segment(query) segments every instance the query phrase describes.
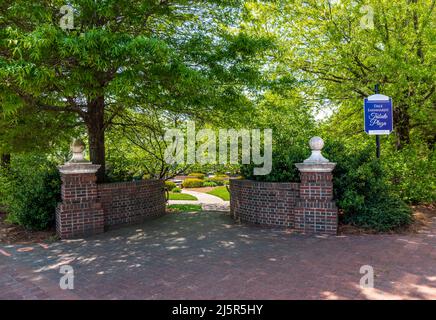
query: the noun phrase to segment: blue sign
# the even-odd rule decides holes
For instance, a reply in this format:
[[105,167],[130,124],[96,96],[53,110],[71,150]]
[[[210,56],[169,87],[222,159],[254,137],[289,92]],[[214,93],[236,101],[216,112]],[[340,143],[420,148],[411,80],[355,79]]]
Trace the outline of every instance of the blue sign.
[[364,102],[364,109],[365,131],[366,132],[371,135],[379,135],[390,134],[393,129],[393,117],[392,102],[391,98],[385,97],[389,99],[383,100],[373,100],[366,98]]

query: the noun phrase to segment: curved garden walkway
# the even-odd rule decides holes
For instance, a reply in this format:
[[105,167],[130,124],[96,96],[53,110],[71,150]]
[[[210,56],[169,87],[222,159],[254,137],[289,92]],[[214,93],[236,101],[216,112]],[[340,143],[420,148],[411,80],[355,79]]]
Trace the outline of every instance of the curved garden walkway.
[[[282,230],[267,229],[237,224],[225,213],[201,213],[193,214],[170,214],[142,225],[123,228],[84,240],[59,241],[51,244],[19,245],[0,245],[0,299],[77,299],[298,299],[436,299],[436,216],[428,228],[417,234],[397,235],[358,235],[318,237],[292,234]],[[59,285],[60,276],[59,269],[62,264],[68,264],[74,268],[74,290],[60,290]],[[362,265],[371,265],[375,271],[374,288],[363,288],[358,284],[362,275],[359,271]]]
[[182,193],[189,194],[196,197],[199,200],[169,200],[168,203],[171,204],[198,204],[202,206],[202,210],[207,211],[229,211],[230,207],[229,201],[225,201],[220,198],[216,196],[205,193],[184,189],[183,188]]

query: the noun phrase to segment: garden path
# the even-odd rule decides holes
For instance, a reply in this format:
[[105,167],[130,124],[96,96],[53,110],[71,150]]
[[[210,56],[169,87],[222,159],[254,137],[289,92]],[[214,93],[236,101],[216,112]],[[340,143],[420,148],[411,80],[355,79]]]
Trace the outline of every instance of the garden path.
[[209,194],[191,190],[183,189],[181,193],[189,194],[196,197],[199,200],[169,200],[168,203],[171,204],[198,204],[202,206],[202,210],[207,211],[228,211],[230,206],[229,201],[225,201],[218,197]]

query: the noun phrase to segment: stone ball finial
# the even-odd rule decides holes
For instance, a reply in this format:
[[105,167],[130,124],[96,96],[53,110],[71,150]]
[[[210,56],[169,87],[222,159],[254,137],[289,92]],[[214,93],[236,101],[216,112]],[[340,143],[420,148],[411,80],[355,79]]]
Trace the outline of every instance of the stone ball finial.
[[330,161],[324,157],[321,153],[321,151],[324,146],[324,142],[322,138],[317,136],[310,138],[309,145],[312,152],[312,153],[310,157],[308,159],[304,160],[304,163],[327,163]]
[[83,152],[85,148],[85,143],[80,139],[74,139],[71,145],[71,151],[74,152]]
[[72,151],[73,155],[70,161],[71,162],[85,162],[84,157],[85,143],[80,139],[74,139],[70,147],[71,151]]
[[309,145],[311,149],[312,150],[321,151],[324,146],[324,142],[322,138],[317,136],[313,137],[312,137],[309,142]]

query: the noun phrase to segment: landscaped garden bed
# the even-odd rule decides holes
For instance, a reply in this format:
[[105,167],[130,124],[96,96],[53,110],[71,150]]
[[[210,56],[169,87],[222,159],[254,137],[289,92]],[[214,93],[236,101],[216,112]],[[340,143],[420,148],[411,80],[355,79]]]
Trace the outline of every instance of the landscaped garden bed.
[[54,228],[48,230],[42,231],[34,231],[27,229],[24,227],[7,221],[7,217],[6,213],[0,213],[0,243],[9,244],[27,244],[43,242],[49,242],[57,240]]
[[341,222],[343,215],[339,214],[339,224],[338,235],[348,235],[389,234],[414,234],[422,232],[426,230],[430,227],[431,223],[436,220],[436,206],[433,204],[426,205],[420,205],[412,206],[413,213],[412,217],[413,219],[411,224],[407,226],[393,230],[384,232],[372,229],[367,229],[346,223]]
[[[227,186],[229,183],[229,176],[222,174],[213,175],[208,177],[203,173],[191,173],[183,179],[178,181],[182,181],[181,185],[183,189],[195,191],[195,192],[206,193],[217,197],[225,201],[230,201],[230,195]],[[178,187],[174,181],[169,180],[165,182],[168,193],[168,200],[198,200],[195,196],[184,193],[181,192],[183,191]]]

